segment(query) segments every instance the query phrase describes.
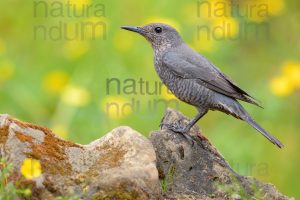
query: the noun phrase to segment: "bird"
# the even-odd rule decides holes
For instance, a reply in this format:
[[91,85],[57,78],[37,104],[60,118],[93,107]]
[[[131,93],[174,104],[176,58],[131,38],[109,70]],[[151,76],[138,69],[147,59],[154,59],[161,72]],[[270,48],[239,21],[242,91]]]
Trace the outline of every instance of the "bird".
[[186,135],[190,130],[208,111],[213,110],[220,111],[241,120],[245,121],[275,145],[280,148],[284,146],[280,141],[260,126],[248,113],[239,102],[239,100],[261,107],[259,102],[242,89],[218,68],[204,56],[194,50],[186,44],[176,29],[169,25],[162,23],[151,23],[141,26],[121,26],[122,29],[140,34],[151,44],[154,52],[154,65],[157,73],[161,80],[172,93],[180,100],[195,107],[198,111],[196,116],[188,122],[185,127],[176,122],[171,123],[166,125],[169,130]]

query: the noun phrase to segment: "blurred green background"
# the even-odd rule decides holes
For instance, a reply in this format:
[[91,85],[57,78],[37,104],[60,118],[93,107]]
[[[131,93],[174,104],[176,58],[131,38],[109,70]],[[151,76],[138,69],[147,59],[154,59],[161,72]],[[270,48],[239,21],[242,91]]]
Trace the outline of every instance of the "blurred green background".
[[[57,0],[38,1],[2,0],[0,4],[0,113],[7,113],[16,118],[51,128],[59,136],[75,142],[86,144],[100,137],[119,125],[128,125],[147,136],[151,130],[157,130],[166,107],[162,102],[154,106],[154,101],[169,102],[169,106],[176,107],[187,116],[193,117],[197,111],[191,106],[182,103],[176,104],[175,98],[164,89],[156,94],[143,94],[140,90],[139,79],[145,81],[143,91],[155,92],[155,84],[160,83],[153,66],[153,55],[151,47],[141,36],[120,29],[120,25],[140,25],[150,22],[164,22],[175,26],[188,44],[203,54],[247,91],[262,102],[264,109],[244,104],[247,109],[259,123],[282,141],[286,145],[282,150],[278,149],[247,124],[219,112],[209,112],[199,123],[204,133],[230,163],[235,170],[242,174],[256,177],[261,180],[272,183],[284,194],[300,198],[299,181],[300,176],[299,115],[300,103],[299,99],[300,77],[300,12],[300,2],[296,0],[259,0],[233,1],[225,0],[195,1],[147,0],[143,1],[133,0],[122,1],[74,0],[69,1]],[[116,78],[121,84],[119,94],[116,81],[107,84],[107,79]],[[136,84],[136,94],[132,94],[131,85]],[[133,100],[134,110],[129,105]]]

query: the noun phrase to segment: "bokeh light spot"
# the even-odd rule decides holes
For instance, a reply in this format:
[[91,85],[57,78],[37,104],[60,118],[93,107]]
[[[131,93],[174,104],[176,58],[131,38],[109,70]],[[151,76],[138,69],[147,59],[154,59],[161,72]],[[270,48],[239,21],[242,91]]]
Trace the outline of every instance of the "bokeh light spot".
[[10,60],[7,60],[0,62],[0,81],[6,81],[10,79],[13,75],[15,71],[15,68],[13,64]]
[[69,80],[69,75],[65,72],[60,70],[56,70],[49,73],[44,77],[43,85],[46,91],[52,93],[57,93],[55,94],[62,92],[67,84]]
[[161,94],[163,97],[164,98],[168,100],[175,99],[177,99],[175,95],[170,91],[169,91],[165,85],[163,85],[162,89]]
[[298,62],[288,62],[284,64],[283,68],[283,72],[284,76],[288,77],[288,78],[292,83],[295,87],[300,88],[300,63]]
[[274,95],[281,96],[286,96],[290,95],[293,91],[293,85],[290,80],[286,77],[284,76],[280,76],[282,77],[277,77],[272,79],[270,83],[270,87],[271,91]]
[[70,59],[76,59],[81,57],[82,56],[86,54],[89,49],[89,43],[85,41],[69,41],[65,43],[63,47],[63,51],[65,56]]
[[217,17],[212,23],[212,29],[215,30],[214,33],[214,37],[217,38],[225,38],[232,37],[237,35],[239,31],[239,26],[238,21],[231,17]]
[[0,55],[4,53],[5,53],[6,48],[4,40],[0,38]]
[[115,48],[121,52],[125,52],[129,51],[132,46],[133,46],[134,36],[135,35],[131,34],[132,33],[126,34],[126,39],[124,39],[125,37],[125,33],[118,30],[114,37],[113,42]]
[[91,0],[66,0],[72,5],[73,5],[76,10],[81,10],[85,8],[85,7],[91,3]]
[[56,124],[51,127],[53,128],[51,128],[54,133],[60,137],[66,139],[68,136],[69,132],[67,127],[62,124]]
[[71,86],[67,86],[62,95],[62,99],[65,104],[76,107],[81,107],[85,106],[89,104],[91,99],[90,94],[88,90],[82,87],[70,85]]
[[129,106],[130,102],[130,101],[125,98],[121,96],[107,96],[107,97],[103,99],[99,105],[101,111],[105,113],[109,118],[114,119],[120,119],[128,116],[132,114],[133,111],[131,106]]

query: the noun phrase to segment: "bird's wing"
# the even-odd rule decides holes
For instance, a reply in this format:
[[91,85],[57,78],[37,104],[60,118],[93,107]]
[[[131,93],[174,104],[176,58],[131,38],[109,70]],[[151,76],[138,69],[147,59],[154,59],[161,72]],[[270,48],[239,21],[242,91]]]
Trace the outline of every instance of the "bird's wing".
[[172,72],[176,75],[181,77],[185,79],[193,79],[198,83],[214,91],[225,95],[234,98],[256,105],[261,107],[250,95],[240,88],[224,74],[217,68],[207,61],[204,64],[201,60],[192,62],[187,59],[182,58],[178,53],[174,52],[168,52],[163,55],[163,64]]

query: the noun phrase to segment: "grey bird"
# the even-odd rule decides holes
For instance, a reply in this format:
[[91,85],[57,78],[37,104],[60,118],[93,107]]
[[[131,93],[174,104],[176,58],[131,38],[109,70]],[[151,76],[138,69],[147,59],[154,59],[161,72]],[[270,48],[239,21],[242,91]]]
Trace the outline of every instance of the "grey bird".
[[155,69],[161,80],[174,95],[179,99],[197,108],[198,114],[190,121],[186,127],[182,127],[176,122],[171,124],[167,124],[167,128],[175,132],[187,135],[189,131],[198,120],[202,117],[210,110],[217,110],[233,116],[238,119],[244,120],[274,144],[281,148],[284,146],[280,141],[270,134],[251,118],[251,117],[238,101],[239,100],[261,107],[257,101],[235,83],[207,59],[186,45],[176,29],[168,25],[161,23],[153,23],[142,26],[123,26],[120,28],[138,33],[147,39],[151,44],[154,51],[154,59]]

